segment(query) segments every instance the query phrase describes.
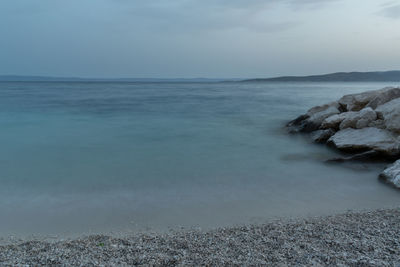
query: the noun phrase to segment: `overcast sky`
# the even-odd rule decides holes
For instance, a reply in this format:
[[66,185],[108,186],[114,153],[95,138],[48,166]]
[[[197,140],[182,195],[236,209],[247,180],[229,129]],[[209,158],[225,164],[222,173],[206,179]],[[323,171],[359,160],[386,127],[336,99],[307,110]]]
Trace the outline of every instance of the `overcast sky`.
[[204,77],[243,78],[288,75],[319,74],[340,71],[360,71],[400,69],[400,1],[374,0],[0,0],[0,74],[97,77],[166,77]]

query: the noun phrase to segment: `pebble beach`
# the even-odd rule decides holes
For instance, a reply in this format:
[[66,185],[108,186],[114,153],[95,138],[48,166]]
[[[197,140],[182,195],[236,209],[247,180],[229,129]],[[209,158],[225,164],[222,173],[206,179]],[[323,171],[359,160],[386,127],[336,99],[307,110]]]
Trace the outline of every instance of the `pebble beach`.
[[338,215],[300,219],[283,219],[260,225],[247,225],[203,231],[199,230],[183,230],[165,233],[145,233],[122,237],[118,236],[95,235],[72,239],[46,240],[42,239],[20,240],[3,239],[0,248],[0,266],[36,266],[40,265],[65,266],[134,266],[138,265],[175,266],[189,266],[210,265],[227,266],[260,265],[297,266],[310,265],[319,266],[323,265],[362,266],[400,266],[400,208],[381,210],[343,213]]

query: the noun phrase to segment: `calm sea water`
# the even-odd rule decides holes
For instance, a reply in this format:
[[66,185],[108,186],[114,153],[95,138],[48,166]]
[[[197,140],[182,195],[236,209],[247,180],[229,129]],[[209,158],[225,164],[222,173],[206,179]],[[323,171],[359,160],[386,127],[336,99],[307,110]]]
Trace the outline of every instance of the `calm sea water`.
[[344,94],[379,88],[392,84],[363,83],[126,83],[0,83],[0,234],[68,234],[122,231],[162,230],[180,227],[200,227],[204,228],[263,221],[278,217],[328,214],[353,209],[367,209],[393,206],[399,203],[400,193],[376,180],[382,165],[330,165],[322,161],[337,154],[326,147],[312,144],[304,137],[286,135],[282,129],[285,122],[306,111],[309,107],[337,99]]

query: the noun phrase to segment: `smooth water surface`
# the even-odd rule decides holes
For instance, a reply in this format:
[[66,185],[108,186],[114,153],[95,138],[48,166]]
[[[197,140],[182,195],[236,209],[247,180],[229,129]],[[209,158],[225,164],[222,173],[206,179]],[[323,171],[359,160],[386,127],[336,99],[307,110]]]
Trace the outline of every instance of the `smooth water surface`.
[[400,193],[377,180],[381,165],[332,165],[322,162],[337,154],[323,146],[313,144],[305,137],[287,135],[282,128],[285,123],[315,105],[335,100],[345,94],[380,88],[390,84],[366,83],[98,83],[3,83],[0,88],[0,234],[71,234],[121,231],[164,230],[170,228],[198,226],[204,228],[263,221],[277,217],[327,214],[352,209],[366,209],[393,206],[400,201]]

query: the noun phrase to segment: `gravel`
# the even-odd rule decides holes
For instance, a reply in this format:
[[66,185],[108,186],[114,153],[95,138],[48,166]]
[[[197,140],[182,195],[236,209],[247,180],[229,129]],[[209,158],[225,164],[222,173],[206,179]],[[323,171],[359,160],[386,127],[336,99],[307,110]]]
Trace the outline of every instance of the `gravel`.
[[88,236],[75,239],[48,241],[50,240],[9,241],[0,246],[0,266],[31,265],[92,266],[159,265],[167,266],[206,265],[230,266],[255,265],[301,266],[305,265],[382,266],[400,266],[400,209],[386,209],[373,211],[353,212],[331,216],[292,220],[280,220],[261,225],[249,225],[238,227],[221,228],[209,231],[193,230],[186,230],[164,233],[144,233],[122,237],[100,235]]

